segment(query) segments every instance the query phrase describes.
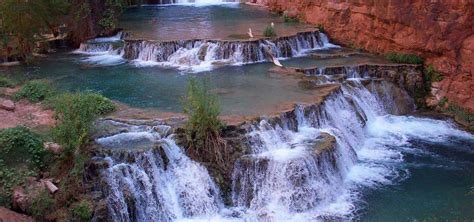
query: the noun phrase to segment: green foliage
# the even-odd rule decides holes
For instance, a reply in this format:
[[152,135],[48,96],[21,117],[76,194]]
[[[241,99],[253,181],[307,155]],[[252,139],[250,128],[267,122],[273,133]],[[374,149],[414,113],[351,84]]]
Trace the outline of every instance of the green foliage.
[[33,171],[25,169],[8,167],[1,158],[0,160],[0,206],[4,206],[9,208],[11,203],[12,197],[13,188],[24,182],[26,177],[34,175]]
[[106,114],[115,110],[115,105],[108,99],[96,93],[65,93],[53,99],[53,107],[56,113],[56,118],[60,121],[53,130],[53,136],[57,142],[64,146],[66,154],[72,154],[75,149],[79,148],[87,143],[89,139],[89,133],[92,123],[98,116]]
[[446,97],[444,97],[438,102],[438,106],[443,107],[447,104],[448,100]]
[[92,210],[91,203],[90,203],[86,200],[82,200],[82,201],[78,203],[72,208],[71,213],[73,218],[80,221],[89,221],[92,217]]
[[293,17],[286,14],[284,14],[283,17],[284,22],[287,23],[298,23],[299,21],[300,20],[296,17]]
[[0,87],[11,87],[15,85],[12,80],[11,80],[8,78],[1,76],[0,77]]
[[37,0],[33,1],[29,0],[4,0],[0,2],[0,22],[0,35],[3,42],[3,47],[14,48],[14,51],[10,50],[1,50],[7,52],[5,56],[12,56],[8,54],[16,53],[24,58],[33,51],[35,42],[42,39],[42,34],[48,31],[56,33],[59,22],[59,18],[67,12],[68,0]]
[[431,64],[425,68],[425,77],[427,81],[432,82],[438,82],[443,80],[443,77],[440,72],[438,72]]
[[98,23],[102,28],[110,30],[115,28],[117,22],[114,10],[110,9],[106,10],[102,18]]
[[188,138],[196,147],[201,147],[206,145],[206,141],[209,136],[208,134],[218,134],[223,125],[218,117],[220,113],[220,108],[217,100],[217,96],[209,91],[208,81],[205,80],[199,84],[196,79],[190,78],[188,81],[187,90],[187,94],[184,100],[183,106],[184,108],[184,113],[188,115],[189,118],[186,126],[186,130]]
[[396,63],[413,64],[423,64],[423,59],[416,55],[410,54],[392,53],[394,52],[387,54],[386,58],[392,62]]
[[319,32],[324,33],[325,33],[325,30],[323,25],[322,24],[318,24],[317,27],[319,31]]
[[45,214],[46,215],[54,210],[54,206],[55,202],[54,200],[46,190],[43,190],[32,200],[31,205],[29,209],[29,213],[35,218],[40,220],[45,218]]
[[39,80],[33,80],[31,81],[30,81],[24,85],[22,87],[14,96],[15,99],[18,100],[25,98],[29,100],[31,102],[39,102],[44,100],[53,95],[54,93],[49,84],[46,82]]
[[19,164],[18,160],[19,161],[25,161],[30,168],[37,169],[41,169],[46,166],[47,150],[46,152],[43,146],[43,142],[38,135],[35,134],[25,127],[19,126],[20,127],[10,128],[0,131],[0,159],[8,166],[15,166]]
[[269,26],[267,26],[264,31],[263,34],[266,37],[273,37],[277,36],[276,32],[273,26],[271,25]]

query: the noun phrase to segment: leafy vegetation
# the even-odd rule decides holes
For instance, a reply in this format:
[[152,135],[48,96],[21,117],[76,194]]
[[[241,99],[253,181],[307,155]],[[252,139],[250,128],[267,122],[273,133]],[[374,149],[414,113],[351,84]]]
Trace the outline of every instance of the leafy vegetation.
[[392,62],[396,63],[413,64],[423,64],[423,59],[416,55],[410,54],[392,53],[394,52],[387,54],[386,58]]
[[9,207],[11,203],[11,199],[13,188],[20,184],[24,182],[24,181],[27,176],[31,176],[35,174],[33,171],[26,169],[17,167],[15,168],[7,166],[1,158],[0,161],[0,206],[4,206]]
[[319,31],[319,32],[324,33],[325,33],[325,30],[323,25],[322,24],[318,24],[317,27]]
[[284,14],[283,17],[284,22],[287,23],[298,23],[299,21],[300,20],[296,17],[293,17],[286,14]]
[[53,34],[57,34],[57,28],[59,25],[59,18],[67,12],[68,4],[68,0],[37,0],[33,1],[23,0],[4,0],[0,2],[0,22],[0,39],[2,39],[2,43],[0,46],[3,56],[8,57],[16,54],[24,58],[33,52],[34,46],[36,42],[42,39],[42,34],[46,32],[52,32]]
[[23,99],[23,98],[27,99],[31,102],[39,102],[44,100],[48,98],[54,94],[54,93],[50,86],[47,82],[39,80],[33,80],[28,82],[24,85],[22,87],[16,94],[15,92],[14,98],[17,100]]
[[443,77],[440,72],[438,72],[431,64],[425,68],[425,72],[426,80],[430,82],[438,82],[443,80]]
[[45,161],[47,156],[47,152],[43,147],[43,142],[38,135],[32,132],[27,128],[22,126],[18,126],[20,127],[10,128],[0,131],[0,159],[5,165],[13,167],[22,163],[22,160],[26,162],[30,168],[35,169],[43,169],[46,165]]
[[267,37],[273,37],[277,36],[276,32],[273,26],[271,25],[270,25],[266,27],[263,33],[264,36]]
[[217,96],[209,91],[209,87],[207,79],[198,84],[196,79],[192,78],[188,80],[186,96],[183,101],[184,113],[188,115],[188,120],[186,126],[186,134],[190,153],[195,156],[206,156],[208,161],[213,161],[220,164],[225,165],[226,145],[225,141],[220,136],[220,132],[224,124],[219,120],[220,108],[218,103]]
[[53,130],[53,136],[57,142],[63,145],[67,154],[71,154],[77,148],[79,148],[86,144],[89,140],[89,133],[93,122],[98,116],[106,114],[115,110],[115,105],[108,99],[96,93],[65,93],[55,98],[53,104],[56,113],[56,117],[59,122]]
[[15,85],[13,81],[8,78],[1,76],[0,77],[0,87],[11,87]]
[[73,212],[71,213],[73,218],[80,221],[89,221],[92,217],[92,208],[91,203],[90,203],[86,200],[82,200],[73,207],[71,211]]
[[47,190],[43,190],[33,199],[31,203],[31,207],[29,209],[31,215],[35,218],[41,220],[43,220],[47,214],[49,214],[54,208],[55,201],[54,200],[48,192]]

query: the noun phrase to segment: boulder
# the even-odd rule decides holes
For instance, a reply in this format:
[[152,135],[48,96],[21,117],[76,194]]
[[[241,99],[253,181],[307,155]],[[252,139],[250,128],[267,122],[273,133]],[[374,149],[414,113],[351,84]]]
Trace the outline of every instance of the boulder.
[[59,144],[51,142],[45,142],[44,145],[44,149],[49,151],[55,154],[59,154],[62,153],[63,149]]
[[4,110],[13,112],[15,109],[15,105],[13,101],[6,99],[0,99],[0,109],[3,109]]
[[34,222],[34,221],[31,217],[21,214],[15,212],[3,207],[0,207],[0,222]]

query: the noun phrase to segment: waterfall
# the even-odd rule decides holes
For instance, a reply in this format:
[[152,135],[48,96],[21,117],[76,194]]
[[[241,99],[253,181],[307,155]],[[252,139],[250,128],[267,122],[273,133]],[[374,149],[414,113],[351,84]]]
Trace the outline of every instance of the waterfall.
[[108,216],[102,220],[117,221],[282,221],[355,220],[361,207],[360,190],[374,189],[395,183],[408,177],[411,173],[400,165],[404,158],[401,150],[406,151],[410,137],[423,138],[436,141],[445,140],[451,136],[461,136],[474,139],[472,135],[461,131],[451,124],[445,121],[395,115],[399,110],[393,108],[396,99],[411,105],[412,100],[392,90],[393,84],[385,81],[372,80],[368,82],[359,78],[352,78],[345,81],[320,104],[298,104],[293,111],[284,112],[279,117],[268,117],[251,124],[244,141],[250,146],[249,152],[238,159],[234,166],[232,177],[231,206],[224,206],[219,190],[204,166],[191,160],[175,142],[168,126],[133,125],[111,121],[117,130],[107,130],[111,135],[100,137],[95,141],[104,148],[94,159],[100,169],[100,188],[106,202]]
[[106,154],[94,158],[96,162],[102,161],[104,166],[100,176],[105,186],[101,188],[106,197],[109,221],[172,221],[186,218],[211,216],[216,214],[223,205],[220,196],[219,191],[205,168],[201,165],[191,160],[186,156],[181,148],[176,145],[171,135],[167,136],[168,126],[158,126],[152,127],[122,126],[128,131],[97,139],[97,143],[111,150]]
[[[371,92],[359,80],[348,80],[340,90],[328,98],[319,106],[298,105],[292,115],[280,117],[282,121],[263,120],[254,126],[249,135],[252,153],[239,159],[234,170],[233,179],[233,202],[236,207],[243,209],[249,220],[283,221],[292,220],[299,220],[306,221],[327,219],[332,220],[349,219],[355,210],[354,201],[356,194],[346,178],[351,177],[360,178],[351,174],[351,170],[358,167],[358,152],[366,140],[365,124],[388,114],[382,99]],[[384,180],[376,178],[367,178],[377,183]]]
[[130,61],[137,66],[151,66],[156,65],[176,67],[180,69],[194,71],[203,71],[212,69],[216,65],[230,64],[235,65],[269,61],[273,58],[285,58],[296,57],[305,55],[308,51],[336,47],[338,47],[329,43],[325,34],[317,31],[310,32],[302,32],[292,36],[280,37],[272,39],[265,39],[242,41],[208,40],[181,40],[164,42],[140,40],[125,40],[123,44],[119,50],[111,50],[113,43],[97,42],[82,43],[80,49],[75,52],[86,54],[101,52],[114,56],[120,55],[124,59]]

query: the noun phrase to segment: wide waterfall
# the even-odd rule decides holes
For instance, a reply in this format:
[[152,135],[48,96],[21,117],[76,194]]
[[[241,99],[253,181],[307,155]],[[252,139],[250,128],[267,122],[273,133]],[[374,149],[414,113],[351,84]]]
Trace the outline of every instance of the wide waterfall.
[[109,220],[114,221],[171,221],[189,217],[211,216],[217,214],[219,210],[223,206],[218,189],[204,167],[188,158],[180,147],[176,145],[171,136],[167,136],[168,126],[138,127],[125,124],[112,122],[112,124],[119,125],[128,130],[126,132],[98,139],[97,142],[105,147],[110,148],[110,153],[101,157],[96,157],[96,161],[102,161],[106,167],[101,173],[101,178],[106,186],[101,190],[105,193],[109,215]]
[[[410,173],[400,165],[404,160],[403,152],[421,152],[414,149],[408,149],[411,138],[427,138],[431,140],[442,140],[454,135],[472,139],[472,135],[459,130],[450,123],[445,121],[395,115],[400,111],[393,108],[394,98],[397,94],[389,96],[377,92],[376,87],[388,87],[390,83],[358,78],[352,78],[343,82],[340,89],[335,91],[320,104],[298,104],[293,111],[284,113],[277,117],[264,118],[252,125],[246,137],[251,148],[250,153],[239,158],[234,167],[232,179],[232,206],[224,206],[220,192],[205,168],[187,157],[181,148],[176,145],[166,126],[121,126],[125,129],[114,135],[97,139],[97,142],[110,150],[99,155],[96,160],[104,162],[102,172],[103,184],[102,191],[106,197],[109,219],[115,221],[173,221],[178,220],[195,221],[292,221],[347,220],[356,219],[361,206],[360,192],[364,189],[374,189],[396,183],[409,177]],[[402,97],[402,103],[413,103],[408,97]],[[391,89],[385,93],[394,93]]]
[[[326,35],[317,31],[302,32],[293,36],[281,37],[270,39],[249,40],[241,41],[211,40],[182,40],[166,42],[162,42],[141,40],[125,40],[120,48],[116,43],[108,43],[91,41],[83,44],[75,53],[94,54],[83,61],[97,64],[108,65],[117,63],[117,58],[131,62],[137,66],[151,66],[155,65],[175,67],[195,71],[201,71],[208,70],[215,66],[230,64],[235,65],[259,62],[270,61],[274,58],[286,58],[302,56],[308,51],[313,50],[332,48],[337,46],[330,43]],[[96,56],[100,53],[101,57]]]
[[195,5],[199,6],[210,5],[216,5],[234,3],[239,3],[242,1],[238,0],[149,0],[144,2],[150,5],[156,5],[154,4],[161,5],[174,5],[178,4],[185,5]]

